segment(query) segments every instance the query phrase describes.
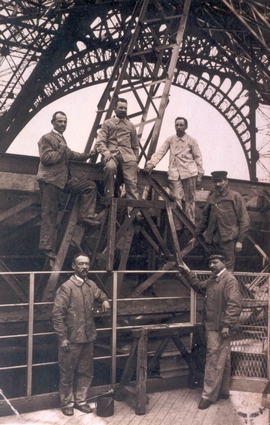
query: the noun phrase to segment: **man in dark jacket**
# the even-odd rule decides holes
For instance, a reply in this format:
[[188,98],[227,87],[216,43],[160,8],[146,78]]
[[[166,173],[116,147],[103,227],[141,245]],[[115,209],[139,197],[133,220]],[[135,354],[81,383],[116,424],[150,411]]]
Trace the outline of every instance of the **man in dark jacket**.
[[78,253],[74,258],[72,267],[76,274],[59,287],[57,291],[52,313],[52,319],[55,331],[57,335],[59,344],[58,358],[59,362],[60,376],[59,392],[61,403],[62,412],[67,416],[73,415],[73,407],[85,413],[91,413],[92,410],[86,401],[87,393],[92,381],[93,375],[93,342],[96,338],[96,332],[94,320],[94,299],[102,303],[102,311],[105,312],[109,311],[110,307],[106,294],[100,290],[94,282],[88,279],[88,272],[90,268],[90,261],[88,256],[82,253]]
[[65,113],[59,111],[53,114],[52,120],[53,130],[49,133],[43,136],[38,143],[39,150],[40,162],[37,177],[40,186],[41,200],[41,219],[40,240],[39,247],[47,257],[53,260],[56,258],[55,251],[57,232],[56,227],[58,210],[59,198],[61,190],[77,193],[81,196],[81,200],[79,214],[79,221],[83,224],[92,226],[100,224],[95,215],[97,189],[94,182],[86,178],[77,179],[71,176],[69,165],[69,160],[81,161],[85,161],[90,158],[90,154],[81,153],[75,152],[69,149],[63,136],[65,130],[67,125],[67,118]]
[[216,171],[211,173],[212,174],[215,191],[209,197],[204,208],[202,217],[196,229],[196,234],[201,234],[205,232],[205,241],[213,246],[213,248],[222,251],[225,257],[226,265],[227,269],[233,271],[235,262],[235,252],[241,252],[243,241],[248,231],[250,222],[245,201],[241,195],[237,192],[229,189],[226,171]]
[[202,396],[199,405],[199,409],[206,409],[213,403],[220,399],[229,399],[231,369],[230,356],[230,340],[232,329],[237,326],[241,312],[241,297],[238,282],[231,272],[226,269],[224,256],[220,253],[216,253],[209,257],[209,267],[213,274],[210,278],[204,281],[199,281],[195,273],[191,272],[189,268],[184,264],[179,266],[182,270],[191,286],[195,291],[205,295],[204,302],[204,319],[206,331],[207,345],[206,361],[204,377],[204,386]]

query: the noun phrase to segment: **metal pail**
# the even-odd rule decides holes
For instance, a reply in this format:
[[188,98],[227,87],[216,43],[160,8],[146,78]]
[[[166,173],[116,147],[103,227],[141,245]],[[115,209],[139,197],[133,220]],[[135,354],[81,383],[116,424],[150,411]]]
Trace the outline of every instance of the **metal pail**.
[[113,397],[110,395],[102,395],[104,396],[99,396],[97,399],[97,415],[101,417],[106,417],[113,416],[114,414],[114,397]]

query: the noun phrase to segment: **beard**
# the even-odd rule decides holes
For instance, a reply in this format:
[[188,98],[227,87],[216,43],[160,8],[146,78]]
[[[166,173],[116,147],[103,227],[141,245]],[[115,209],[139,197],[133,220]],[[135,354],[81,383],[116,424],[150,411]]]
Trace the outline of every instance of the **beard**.
[[123,119],[127,117],[127,115],[125,111],[120,111],[119,113],[118,111],[117,117],[121,119]]
[[176,132],[176,133],[178,137],[181,137],[186,133],[182,130],[178,129]]

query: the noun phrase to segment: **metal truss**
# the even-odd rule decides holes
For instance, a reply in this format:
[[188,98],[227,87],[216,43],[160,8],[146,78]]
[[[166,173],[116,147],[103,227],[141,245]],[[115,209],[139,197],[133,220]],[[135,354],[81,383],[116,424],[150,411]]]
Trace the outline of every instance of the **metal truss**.
[[[113,1],[37,1],[2,0],[0,7],[0,22],[1,26],[0,41],[0,96],[1,114],[0,119],[1,151],[5,151],[28,121],[41,109],[50,102],[73,91],[102,82],[110,82],[117,74],[116,64],[122,62],[137,25],[139,10],[143,2],[139,0]],[[256,179],[256,164],[258,157],[256,146],[256,128],[255,113],[258,105],[270,105],[269,74],[270,4],[262,0],[235,1],[229,0],[192,0],[172,83],[191,91],[213,105],[225,117],[236,133],[246,156],[251,178]],[[140,102],[140,89],[152,97],[158,97],[161,83],[166,78],[177,31],[177,22],[183,14],[184,1],[150,1],[144,23],[130,56],[124,58],[128,61],[121,89],[124,93],[132,86],[140,111],[134,112],[134,116],[140,115],[142,123],[145,119],[145,110],[147,103]],[[150,136],[145,138],[147,145],[142,145],[142,157],[146,157],[153,147]],[[88,143],[90,149],[96,129],[92,129]],[[111,83],[111,89],[106,92],[109,100],[115,87]]]

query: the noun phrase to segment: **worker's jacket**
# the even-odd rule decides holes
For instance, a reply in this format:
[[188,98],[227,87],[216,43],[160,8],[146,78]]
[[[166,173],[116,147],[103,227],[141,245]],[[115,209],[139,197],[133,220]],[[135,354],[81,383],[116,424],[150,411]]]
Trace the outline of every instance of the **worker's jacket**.
[[54,131],[51,132],[43,136],[38,143],[40,160],[37,177],[37,181],[51,184],[60,188],[60,189],[64,189],[69,176],[69,167],[68,160],[85,161],[88,157],[83,153],[75,152],[69,149],[63,137]]
[[108,299],[105,293],[101,291],[93,281],[88,279],[84,282],[77,279],[76,276],[72,276],[69,280],[62,284],[57,291],[52,312],[52,319],[54,328],[60,343],[64,340],[68,340],[72,343],[85,343],[92,342],[96,337],[96,332],[94,320],[94,300],[96,299],[101,302],[108,300]]
[[181,138],[176,135],[168,137],[158,150],[157,152],[153,154],[151,158],[146,164],[156,166],[169,150],[169,158],[168,179],[173,181],[182,180],[204,174],[202,163],[202,157],[200,149],[196,140],[187,134],[186,133]]
[[223,327],[234,328],[239,324],[239,319],[241,311],[241,297],[238,282],[231,272],[230,273],[226,268],[221,275],[217,276],[213,274],[210,278],[204,281],[199,281],[195,273],[190,272],[187,278],[190,284],[195,291],[205,295],[204,300],[204,321],[207,330],[216,331],[220,331]]
[[106,120],[105,120],[98,132],[97,139],[95,147],[98,152],[104,157],[109,154],[116,156],[121,153],[124,162],[134,161],[138,162],[139,156],[139,144],[136,129],[134,125],[126,118],[122,119],[116,117],[112,117]]
[[202,218],[196,229],[196,233],[201,235],[205,230],[205,239],[207,243],[212,244],[214,235],[218,230],[220,237],[220,241],[225,242],[235,240],[242,243],[248,231],[250,222],[245,201],[239,193],[228,189],[224,195],[219,195],[216,191],[210,195],[204,208]]

